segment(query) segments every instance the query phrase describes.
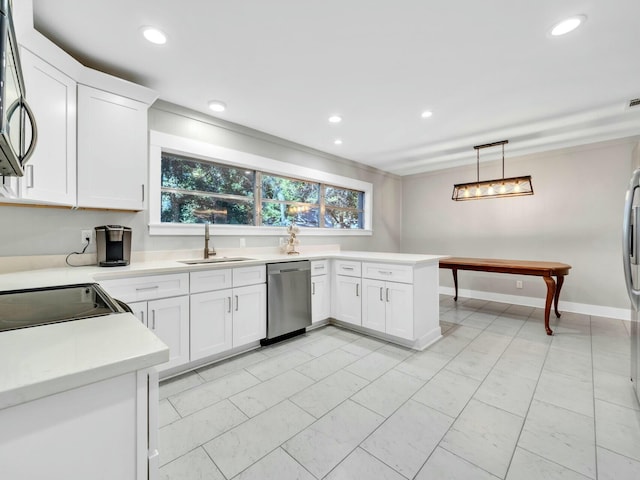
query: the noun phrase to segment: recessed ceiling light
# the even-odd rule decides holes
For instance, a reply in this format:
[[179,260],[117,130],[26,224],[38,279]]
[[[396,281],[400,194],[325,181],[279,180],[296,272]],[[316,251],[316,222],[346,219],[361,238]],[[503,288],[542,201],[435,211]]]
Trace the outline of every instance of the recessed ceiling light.
[[211,110],[215,112],[222,112],[226,110],[226,105],[224,102],[216,100],[211,100],[208,105]]
[[160,45],[167,43],[167,37],[165,33],[158,29],[154,27],[145,26],[141,29],[143,35],[149,42]]
[[550,32],[552,36],[559,36],[564,35],[574,30],[580,26],[586,19],[586,15],[577,15],[566,19],[558,23],[553,26]]
[[340,139],[335,139],[334,142],[335,145],[342,145],[343,141]]
[[329,117],[328,120],[331,123],[339,123],[342,121],[342,117],[338,115],[333,115]]
[[433,114],[433,112],[429,110],[428,110],[421,112],[421,117],[424,118],[428,118],[432,116]]

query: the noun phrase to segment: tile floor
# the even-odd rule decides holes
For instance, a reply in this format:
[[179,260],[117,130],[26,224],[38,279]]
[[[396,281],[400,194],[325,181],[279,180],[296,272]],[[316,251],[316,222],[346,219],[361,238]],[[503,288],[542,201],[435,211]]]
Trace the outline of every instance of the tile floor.
[[442,296],[440,314],[444,337],[425,351],[416,352],[330,325],[301,336],[161,383],[160,478],[176,480],[361,479],[373,480],[432,479],[586,479],[613,480],[640,479],[640,409],[629,383],[629,322],[567,313],[554,323],[555,337],[544,334],[542,309],[468,299],[454,303],[451,297]]

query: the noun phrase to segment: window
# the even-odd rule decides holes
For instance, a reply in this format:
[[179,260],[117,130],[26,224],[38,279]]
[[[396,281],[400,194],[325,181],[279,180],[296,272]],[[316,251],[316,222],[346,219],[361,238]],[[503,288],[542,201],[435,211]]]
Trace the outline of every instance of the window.
[[262,225],[277,226],[285,226],[293,222],[302,227],[320,227],[320,184],[272,175],[262,174],[261,189],[262,193],[261,198],[262,203],[261,208]]
[[254,225],[254,184],[255,172],[248,170],[201,161],[163,152],[161,170],[161,223],[200,223]]
[[370,235],[370,210],[372,186],[368,183],[205,143],[151,131],[150,151],[150,181],[149,190],[150,234],[162,234],[195,235],[202,230],[196,226],[205,222],[213,224],[214,234],[233,235],[282,235],[282,227],[294,222],[301,227],[308,227],[307,234],[324,235],[332,233]]
[[325,205],[324,222],[325,226],[331,228],[360,228],[364,221],[364,197],[363,192],[338,187],[326,186],[324,192]]

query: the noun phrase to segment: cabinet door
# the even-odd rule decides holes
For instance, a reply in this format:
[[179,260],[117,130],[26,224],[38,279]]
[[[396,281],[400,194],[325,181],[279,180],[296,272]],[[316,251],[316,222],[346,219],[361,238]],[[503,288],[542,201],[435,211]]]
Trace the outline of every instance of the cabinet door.
[[148,327],[170,348],[170,357],[169,361],[158,366],[158,371],[163,371],[189,362],[189,297],[185,296],[172,298],[148,301]]
[[78,85],[78,136],[77,140],[78,174],[78,206],[100,208],[134,210],[144,210],[144,188],[147,160],[147,105],[121,96],[83,85]]
[[23,47],[20,52],[28,102],[33,111],[38,129],[38,139],[32,156],[26,166],[25,176],[20,179],[21,197],[67,205],[76,205],[76,82]]
[[349,323],[357,325],[361,325],[361,313],[362,309],[361,298],[361,279],[356,277],[352,277],[340,275],[335,275],[335,307],[337,319]]
[[233,347],[237,347],[245,344],[265,338],[266,334],[266,285],[264,284],[233,288]]
[[362,283],[363,287],[362,308],[362,326],[376,330],[381,332],[385,332],[386,305],[385,294],[386,293],[385,282],[377,280],[363,279]]
[[386,315],[386,333],[396,336],[408,339],[414,339],[413,285],[390,282],[386,282],[385,287]]
[[127,304],[131,309],[133,314],[140,320],[143,325],[148,326],[147,306],[147,302],[144,301],[140,302],[131,302]]
[[330,317],[331,300],[330,296],[329,279],[329,275],[319,275],[311,277],[312,299],[312,323],[316,323]]
[[228,350],[232,348],[232,289],[194,294],[190,296],[190,357],[191,361],[203,358]]
[[37,479],[60,480],[112,479],[123,480],[141,480],[148,477],[138,477],[136,469],[140,455],[146,458],[146,448],[141,451],[138,440],[147,441],[146,417],[138,414],[136,398],[137,390],[136,373],[129,373],[0,410],[0,472],[3,480],[27,480]]

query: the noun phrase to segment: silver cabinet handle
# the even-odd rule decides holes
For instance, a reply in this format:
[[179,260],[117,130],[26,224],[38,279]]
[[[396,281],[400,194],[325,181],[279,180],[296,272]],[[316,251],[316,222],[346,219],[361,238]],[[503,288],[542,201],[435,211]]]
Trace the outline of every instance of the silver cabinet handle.
[[348,266],[342,266],[340,267],[344,270],[353,271],[354,269],[354,267]]
[[146,287],[140,287],[136,288],[136,291],[144,291],[155,290],[160,288],[157,284],[156,286]]
[[324,269],[324,265],[316,265],[315,267],[314,265],[314,270],[317,270]]
[[145,188],[144,184],[141,184],[141,201],[144,202],[145,198]]
[[380,287],[380,301],[383,301],[383,287]]
[[386,291],[386,301],[388,302],[390,301],[389,294],[389,288],[387,288]]
[[383,275],[392,275],[393,272],[389,271],[387,271],[379,270],[378,272]]
[[145,323],[144,316],[144,311],[141,310],[140,313],[140,319],[143,325]]
[[315,295],[315,282],[312,282],[312,295]]
[[27,169],[27,183],[26,188],[33,188],[34,186],[34,169],[32,164],[26,165]]
[[235,300],[236,304],[235,311],[238,311],[239,307],[239,299],[238,295],[235,295]]
[[230,295],[228,298],[227,296],[228,302],[228,313],[231,313],[231,308],[232,300]]
[[155,330],[156,328],[156,317],[154,308],[152,311],[152,330]]
[[356,283],[356,296],[359,296],[359,285],[360,284]]

